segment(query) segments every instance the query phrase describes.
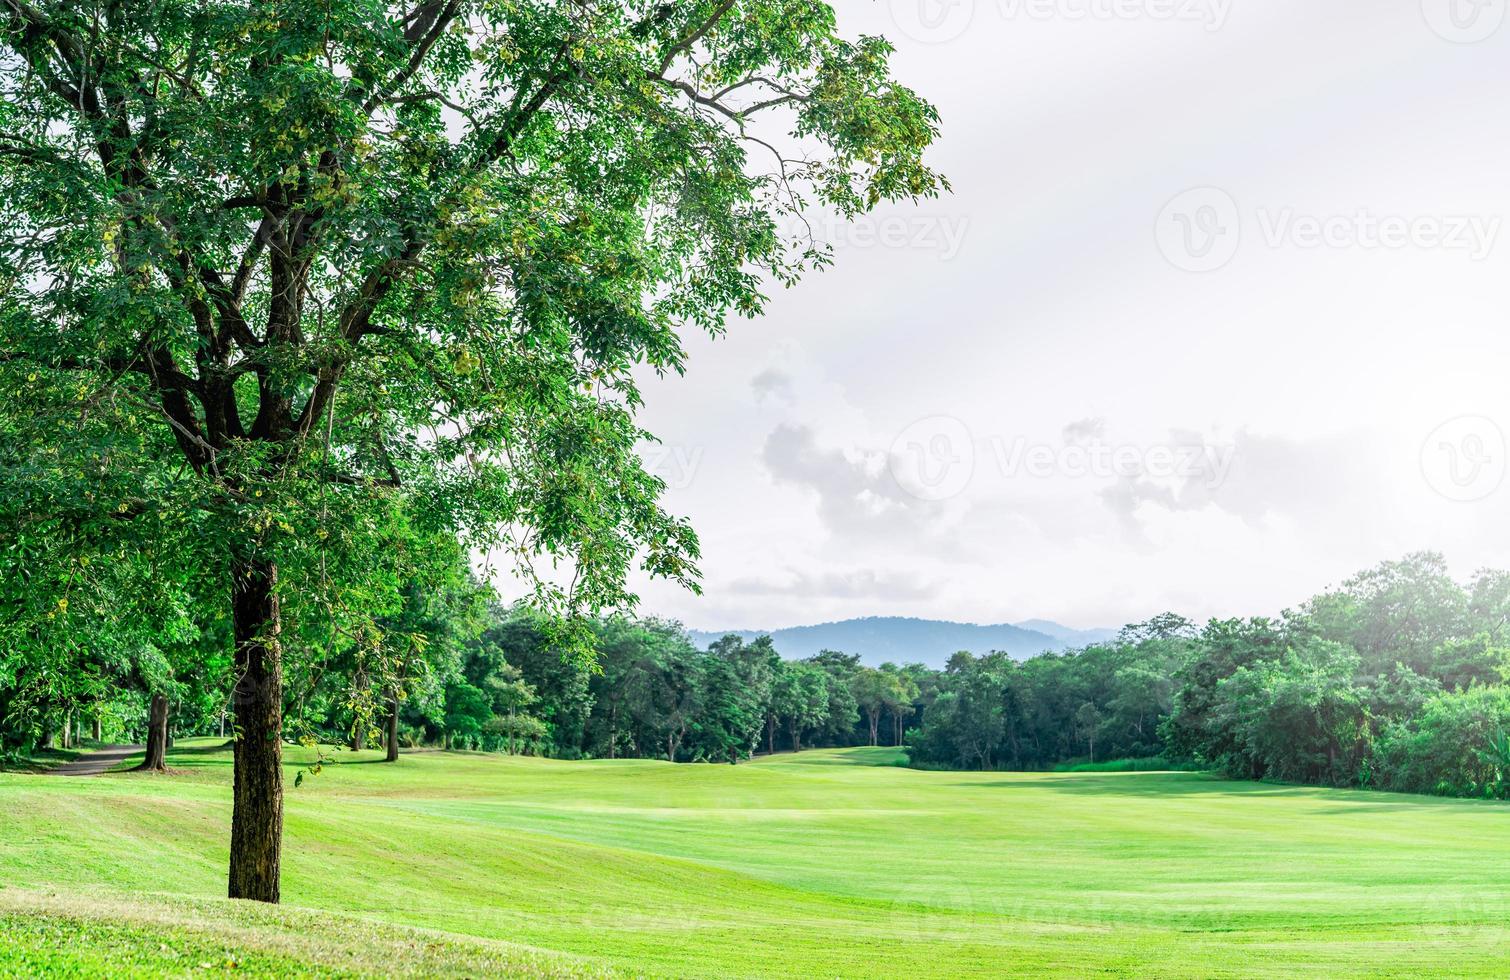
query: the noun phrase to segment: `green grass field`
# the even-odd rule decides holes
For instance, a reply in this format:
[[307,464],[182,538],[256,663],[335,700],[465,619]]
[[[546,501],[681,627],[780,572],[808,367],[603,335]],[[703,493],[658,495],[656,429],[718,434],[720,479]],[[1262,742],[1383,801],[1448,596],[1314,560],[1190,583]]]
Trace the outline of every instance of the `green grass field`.
[[282,908],[223,901],[229,814],[229,755],[214,741],[184,741],[170,756],[171,776],[122,773],[82,779],[0,774],[0,975],[391,973],[755,976],[997,975],[1051,970],[1078,975],[1503,974],[1510,970],[1510,808],[1497,804],[1227,782],[1196,773],[939,773],[897,769],[893,750],[808,751],[733,767],[633,761],[575,763],[458,753],[406,754],[398,765],[371,764],[377,753],[341,754],[342,763],[288,791]]

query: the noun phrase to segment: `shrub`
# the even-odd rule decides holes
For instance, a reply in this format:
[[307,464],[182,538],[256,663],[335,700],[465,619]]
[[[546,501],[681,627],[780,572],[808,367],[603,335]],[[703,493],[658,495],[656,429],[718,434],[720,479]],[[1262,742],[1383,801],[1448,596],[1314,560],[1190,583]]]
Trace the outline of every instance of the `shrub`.
[[1443,795],[1506,798],[1510,761],[1507,755],[1506,733],[1510,731],[1510,687],[1474,687],[1464,691],[1444,693],[1428,701],[1420,715],[1410,721],[1390,726],[1380,738],[1378,784],[1392,790]]

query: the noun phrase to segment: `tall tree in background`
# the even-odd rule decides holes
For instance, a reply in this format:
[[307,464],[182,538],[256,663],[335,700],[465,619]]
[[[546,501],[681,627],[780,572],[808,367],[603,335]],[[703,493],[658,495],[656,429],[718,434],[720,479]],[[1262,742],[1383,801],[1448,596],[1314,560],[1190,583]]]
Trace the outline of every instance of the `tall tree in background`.
[[828,718],[829,708],[828,675],[818,666],[808,661],[788,662],[777,659],[772,674],[770,701],[770,711],[773,716],[784,720],[794,752],[801,752],[803,734],[810,729],[822,725]]
[[851,679],[851,689],[858,706],[864,713],[868,723],[869,744],[875,747],[878,743],[880,718],[883,710],[893,696],[892,692],[895,685],[895,677],[874,668],[860,667]]
[[884,39],[842,40],[827,4],[789,0],[709,0],[684,3],[545,0],[413,0],[412,4],[286,0],[0,0],[0,383],[7,392],[0,429],[22,463],[6,505],[13,536],[70,523],[129,552],[147,536],[212,544],[196,574],[221,581],[233,618],[236,740],[229,895],[277,902],[280,870],[283,616],[291,602],[360,611],[362,577],[381,565],[384,527],[399,518],[398,488],[420,519],[508,555],[546,608],[563,615],[633,602],[623,583],[632,566],[695,586],[696,537],[656,505],[662,485],[641,467],[634,367],[680,371],[682,328],[722,330],[728,312],[758,313],[764,277],[787,283],[827,255],[778,235],[778,220],[815,203],[849,217],[883,200],[934,194],[942,182],[920,159],[935,134],[935,110],[889,77]]
[[699,658],[698,673],[703,683],[699,715],[689,727],[695,758],[734,764],[746,757],[757,745],[762,728],[766,725],[776,672],[781,663],[769,636],[761,636],[746,644],[738,634],[729,634],[712,643],[706,654]]
[[883,670],[890,679],[884,693],[884,703],[893,720],[893,745],[902,746],[906,719],[911,715],[919,690],[915,681],[900,668],[893,664],[883,664]]

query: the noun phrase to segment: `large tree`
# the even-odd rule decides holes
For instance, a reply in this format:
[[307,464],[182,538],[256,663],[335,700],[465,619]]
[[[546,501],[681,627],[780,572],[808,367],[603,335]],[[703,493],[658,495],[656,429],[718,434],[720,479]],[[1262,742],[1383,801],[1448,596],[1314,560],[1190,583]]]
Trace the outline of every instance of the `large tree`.
[[722,329],[728,312],[758,313],[764,281],[789,282],[826,255],[778,232],[784,218],[816,205],[850,216],[882,200],[933,194],[942,182],[921,160],[936,131],[935,110],[889,77],[884,39],[843,40],[828,5],[810,0],[708,0],[680,3],[573,0],[330,0],[0,0],[0,382],[7,392],[0,432],[27,451],[11,527],[67,520],[131,547],[134,519],[146,518],[160,538],[213,544],[195,570],[222,583],[233,618],[236,740],[229,895],[276,902],[280,889],[283,615],[362,607],[364,573],[384,562],[380,542],[403,497],[421,518],[508,557],[556,614],[630,603],[624,577],[634,565],[694,585],[695,535],[656,504],[661,485],[639,462],[635,369],[681,370],[683,328]]

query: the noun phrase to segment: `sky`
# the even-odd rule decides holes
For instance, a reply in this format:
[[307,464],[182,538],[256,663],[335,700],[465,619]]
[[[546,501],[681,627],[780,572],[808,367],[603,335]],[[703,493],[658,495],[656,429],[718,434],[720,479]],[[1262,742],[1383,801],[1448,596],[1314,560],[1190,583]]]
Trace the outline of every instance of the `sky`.
[[688,337],[688,374],[648,385],[643,424],[663,439],[646,460],[668,483],[667,508],[691,519],[703,542],[704,595],[641,580],[642,609],[700,628],[772,628],[874,614],[1004,623],[1040,616],[1078,627],[1115,626],[1170,609],[1194,618],[1276,613],[1376,562],[1424,549],[1444,552],[1456,574],[1510,565],[1510,486],[1503,485],[1510,416],[1510,133],[1500,96],[1510,81],[1510,24],[1500,0],[846,0],[837,6],[845,33],[883,34],[895,43],[894,73],[940,107],[943,133],[930,161],[951,179],[951,195],[820,228],[835,247],[835,266],[774,295],[760,320],[733,322],[725,338]]

